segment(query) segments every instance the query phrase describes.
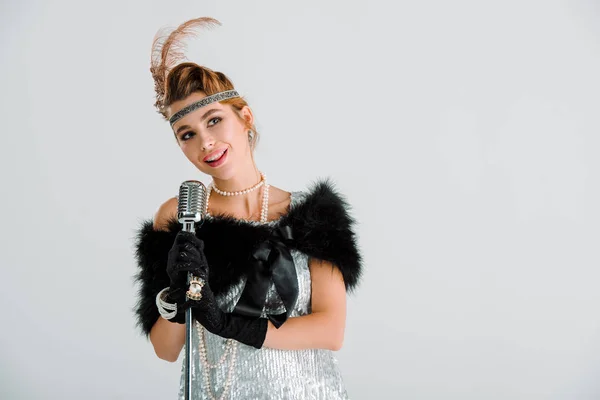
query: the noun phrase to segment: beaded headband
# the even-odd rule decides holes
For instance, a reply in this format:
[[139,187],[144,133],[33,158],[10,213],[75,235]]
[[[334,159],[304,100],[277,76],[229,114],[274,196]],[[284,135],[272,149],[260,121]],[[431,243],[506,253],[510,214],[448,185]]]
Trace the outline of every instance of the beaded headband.
[[189,113],[207,105],[215,102],[237,97],[240,97],[238,92],[235,90],[228,90],[211,95],[204,98],[197,102],[191,104],[185,107],[173,115],[169,120],[171,127],[180,119]]

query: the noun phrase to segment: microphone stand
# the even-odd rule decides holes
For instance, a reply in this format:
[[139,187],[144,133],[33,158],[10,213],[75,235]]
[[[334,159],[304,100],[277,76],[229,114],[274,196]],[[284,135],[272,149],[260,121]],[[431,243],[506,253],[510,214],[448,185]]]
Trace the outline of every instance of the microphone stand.
[[[195,235],[195,223],[203,224],[203,214],[206,204],[206,188],[200,181],[192,180],[188,180],[181,184],[179,192],[178,217],[179,222],[182,223],[182,231],[189,232]],[[185,322],[186,326],[185,333],[185,345],[186,349],[185,356],[185,400],[191,400],[192,396],[192,387],[191,383],[192,377],[192,351],[193,319],[191,306],[185,310]],[[190,282],[193,278],[192,274],[188,271],[187,281],[188,287],[192,290]],[[186,293],[186,298],[190,301],[190,296]]]
[[[192,396],[192,387],[191,383],[192,369],[192,340],[193,326],[192,311],[191,307],[188,307],[185,312],[185,322],[186,326],[185,331],[185,346],[186,350],[185,357],[185,400],[191,400]],[[194,222],[184,222],[183,230],[188,232],[195,233]],[[192,275],[189,271],[187,280],[188,286],[192,277]],[[189,301],[189,296],[186,296]]]

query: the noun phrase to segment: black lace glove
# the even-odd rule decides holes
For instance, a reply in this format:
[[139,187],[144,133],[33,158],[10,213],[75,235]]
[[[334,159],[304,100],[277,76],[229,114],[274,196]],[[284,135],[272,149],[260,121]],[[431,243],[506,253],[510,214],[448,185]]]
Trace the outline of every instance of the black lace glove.
[[166,270],[170,280],[169,289],[165,301],[172,303],[176,303],[178,311],[177,315],[169,320],[176,323],[185,324],[185,313],[183,307],[187,300],[186,293],[189,287],[187,282],[188,278],[188,272],[195,276],[205,276],[203,271],[207,271],[208,265],[203,251],[204,247],[203,241],[199,239],[192,233],[184,231],[179,231],[168,254],[167,265]]
[[[171,284],[168,298],[177,303],[177,314],[171,321],[185,324],[185,310],[191,307],[194,318],[210,332],[225,338],[230,338],[257,348],[261,348],[265,340],[268,324],[268,320],[264,318],[253,318],[235,314],[223,312],[218,305],[208,283],[208,265],[204,252],[204,242],[191,233],[180,231],[170,252],[167,267],[167,272],[171,280]],[[187,275],[188,271],[205,282],[201,292],[203,297],[199,300],[191,300],[186,298],[187,284]]]

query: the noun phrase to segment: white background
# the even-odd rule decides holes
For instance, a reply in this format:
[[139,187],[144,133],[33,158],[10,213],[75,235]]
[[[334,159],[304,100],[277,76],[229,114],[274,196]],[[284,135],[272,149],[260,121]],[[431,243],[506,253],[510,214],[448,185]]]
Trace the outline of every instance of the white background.
[[156,358],[151,345],[134,328],[133,239],[137,226],[188,179],[208,180],[183,157],[166,122],[155,112],[153,84],[149,71],[151,41],[158,30],[204,15],[219,19],[223,25],[188,41],[188,59],[227,74],[253,107],[261,137],[257,153],[258,166],[276,187],[300,191],[318,178],[331,176],[352,205],[365,262],[364,280],[358,291],[350,296],[345,344],[337,354],[350,397],[358,399],[600,399],[600,258],[599,254],[600,4],[593,1],[301,1],[118,1],[12,1],[0,5],[0,154],[2,177],[0,399],[175,399],[182,360],[172,364]]

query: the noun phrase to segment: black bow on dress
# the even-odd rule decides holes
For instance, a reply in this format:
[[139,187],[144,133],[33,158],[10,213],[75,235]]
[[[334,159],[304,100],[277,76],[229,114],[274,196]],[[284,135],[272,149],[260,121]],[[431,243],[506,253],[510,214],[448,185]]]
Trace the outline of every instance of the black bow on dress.
[[247,274],[247,281],[240,298],[232,312],[253,317],[260,317],[270,288],[272,281],[286,309],[286,313],[276,314],[268,314],[269,319],[277,329],[287,320],[292,311],[298,296],[298,283],[295,265],[290,251],[285,242],[292,241],[292,230],[290,226],[284,225],[274,229],[269,237],[255,247],[250,258],[251,264]]

